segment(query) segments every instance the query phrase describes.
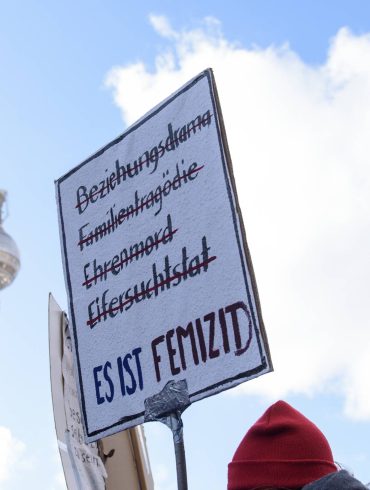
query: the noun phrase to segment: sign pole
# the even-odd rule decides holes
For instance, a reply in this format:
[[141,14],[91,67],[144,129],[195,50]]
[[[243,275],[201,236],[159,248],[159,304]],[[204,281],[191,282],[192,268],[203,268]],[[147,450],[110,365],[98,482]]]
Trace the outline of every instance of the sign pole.
[[176,462],[178,488],[178,490],[188,490],[186,463],[185,452],[183,436],[182,436],[180,441],[175,441],[175,435],[174,438],[174,442]]
[[166,417],[162,422],[169,426],[172,431],[173,435],[174,446],[176,463],[178,490],[188,490],[187,478],[186,461],[184,441],[183,434],[183,424],[180,413],[175,412]]
[[178,382],[171,380],[165,386],[161,392],[145,400],[145,422],[153,421],[157,421],[161,422],[171,429],[173,436],[176,463],[178,490],[188,490],[185,451],[183,433],[183,424],[181,416],[182,412],[191,404],[188,392],[186,379]]

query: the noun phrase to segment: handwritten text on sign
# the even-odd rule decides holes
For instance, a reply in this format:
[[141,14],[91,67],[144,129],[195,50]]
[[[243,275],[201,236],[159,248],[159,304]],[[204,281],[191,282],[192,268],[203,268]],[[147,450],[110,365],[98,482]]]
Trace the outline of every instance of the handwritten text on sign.
[[198,76],[132,126],[121,136],[57,181],[57,195],[65,273],[70,305],[81,405],[87,437],[90,441],[143,422],[145,399],[158,393],[169,380],[187,379],[191,402],[231,387],[271,369],[248,258],[243,243],[241,218],[236,209],[236,198],[225,153],[221,119],[212,74],[209,69]]

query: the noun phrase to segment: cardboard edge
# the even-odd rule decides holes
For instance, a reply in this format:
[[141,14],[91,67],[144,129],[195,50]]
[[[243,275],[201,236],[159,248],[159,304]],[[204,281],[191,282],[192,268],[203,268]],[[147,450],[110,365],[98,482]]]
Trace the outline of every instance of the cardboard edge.
[[[66,427],[67,424],[64,407],[63,389],[59,389],[54,380],[60,380],[60,386],[63,388],[64,384],[62,372],[62,361],[63,349],[62,330],[64,322],[63,317],[64,313],[51,293],[49,293],[48,306],[48,324],[49,346],[50,378],[54,425],[58,444],[58,448],[62,465],[65,481],[67,487],[69,490],[68,482],[70,478],[70,473],[67,462],[69,457],[67,453],[63,453],[59,443],[66,444],[65,438],[65,434],[59,430],[62,425]],[[53,362],[54,356],[58,356],[59,362]],[[59,328],[54,327],[59,323]],[[60,420],[60,427],[58,422]]]

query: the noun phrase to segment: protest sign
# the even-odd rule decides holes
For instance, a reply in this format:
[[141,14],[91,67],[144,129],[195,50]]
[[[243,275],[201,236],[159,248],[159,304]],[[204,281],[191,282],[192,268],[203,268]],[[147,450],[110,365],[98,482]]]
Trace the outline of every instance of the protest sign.
[[77,394],[77,388],[74,376],[74,367],[71,349],[71,341],[67,318],[50,293],[49,298],[49,343],[51,384],[54,418],[59,450],[63,467],[65,479],[68,490],[81,490],[85,489],[106,490],[153,490],[154,487],[142,425],[115,435],[106,437],[96,442],[88,444],[84,442],[83,429]]
[[76,383],[73,374],[73,366],[70,335],[66,318],[51,294],[49,300],[49,340],[50,368],[52,395],[55,423],[59,450],[63,467],[66,483],[69,490],[81,490],[85,488],[93,488],[97,490],[105,490],[105,479],[107,475],[105,468],[98,451],[98,447],[96,442],[88,444],[84,443],[83,431],[77,395]]
[[160,392],[169,380],[186,380],[190,403],[272,370],[259,304],[258,296],[236,193],[221,112],[212,71],[207,69],[161,103],[116,139],[56,181],[56,188],[63,260],[73,334],[81,406],[87,442],[143,422],[145,418],[145,401]]

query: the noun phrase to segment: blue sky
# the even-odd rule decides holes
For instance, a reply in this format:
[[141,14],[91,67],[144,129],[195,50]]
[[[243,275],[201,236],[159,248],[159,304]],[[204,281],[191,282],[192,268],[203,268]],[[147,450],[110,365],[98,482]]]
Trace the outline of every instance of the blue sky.
[[[370,267],[366,252],[369,244],[367,134],[370,119],[369,86],[370,4],[365,1],[288,1],[138,2],[95,2],[2,2],[0,20],[0,120],[1,188],[8,190],[10,215],[3,228],[15,238],[21,253],[22,268],[14,284],[0,295],[0,425],[10,430],[13,439],[20,440],[18,465],[9,464],[9,478],[1,480],[5,470],[0,466],[0,486],[6,490],[35,489],[60,490],[55,478],[60,470],[57,462],[49,380],[47,320],[47,294],[51,290],[63,308],[66,304],[53,181],[122,132],[127,125],[162,98],[205,67],[215,66],[243,212],[276,373],[254,381],[252,387],[208,399],[191,406],[184,415],[190,489],[225,489],[227,464],[245,431],[271,402],[281,395],[317,423],[327,435],[337,459],[353,469],[360,480],[369,481],[370,402],[366,398],[363,378],[368,369],[368,321],[364,292]],[[171,436],[167,429],[153,425],[147,429],[151,459],[159,490],[176,488]],[[201,52],[189,40],[194,29],[201,33],[206,48]],[[158,66],[158,57],[171,52],[173,64]],[[148,84],[143,86],[136,64],[142,63]],[[178,47],[190,42],[189,52],[181,56]],[[166,17],[170,32],[154,21]],[[239,143],[243,134],[249,136],[243,152]],[[220,21],[217,27],[204,21],[208,16]],[[250,117],[241,118],[239,107],[245,107]],[[291,364],[283,361],[296,351]]]

